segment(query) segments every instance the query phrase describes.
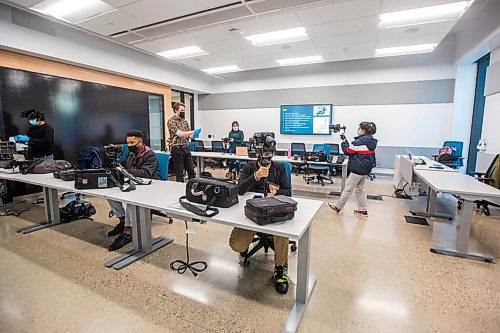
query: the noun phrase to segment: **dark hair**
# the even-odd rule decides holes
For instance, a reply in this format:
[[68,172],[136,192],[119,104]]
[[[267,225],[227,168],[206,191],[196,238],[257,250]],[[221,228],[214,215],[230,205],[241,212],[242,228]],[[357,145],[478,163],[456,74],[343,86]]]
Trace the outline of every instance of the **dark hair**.
[[236,124],[239,128],[239,124],[238,121],[232,121],[231,128]]
[[185,104],[180,102],[177,102],[173,104],[173,108],[174,112],[178,111],[180,106],[186,107],[185,106]]
[[45,119],[45,115],[41,112],[35,109],[30,109],[23,112],[28,115],[27,116],[28,120],[39,119],[37,120],[44,121]]
[[145,133],[143,131],[139,130],[131,130],[127,132],[126,136],[129,137],[137,137],[143,139],[144,142],[145,138]]
[[364,130],[366,134],[372,135],[376,133],[376,124],[372,122],[368,122],[364,121],[359,124],[359,127],[363,130]]

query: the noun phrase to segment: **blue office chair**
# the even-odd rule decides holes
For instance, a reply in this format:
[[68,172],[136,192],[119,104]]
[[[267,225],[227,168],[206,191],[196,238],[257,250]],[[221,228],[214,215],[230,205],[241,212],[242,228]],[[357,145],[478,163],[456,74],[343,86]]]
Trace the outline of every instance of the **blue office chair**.
[[[450,161],[442,162],[441,163],[449,167],[454,169],[458,169],[462,167],[464,158],[462,155],[463,151],[463,142],[459,141],[446,141],[443,143],[443,147],[444,147],[448,146],[453,148],[454,149],[451,155],[451,157]],[[437,160],[437,155],[432,156]]]
[[[332,167],[328,165],[318,164],[311,163],[306,168],[306,176],[305,174],[304,179],[309,185],[311,181],[316,181],[325,187],[325,181],[329,181],[333,185],[333,181],[330,176],[323,175],[332,172],[331,168]],[[324,144],[313,144],[313,152],[325,152],[330,147],[326,148]],[[314,176],[309,176],[308,173],[311,172],[315,174]]]
[[223,143],[222,141],[213,141],[211,142],[212,146],[212,152],[224,152],[224,148]]
[[128,146],[127,144],[123,144],[123,152],[121,156],[119,157],[118,161],[119,163],[123,163],[125,161],[127,154],[128,156],[129,151]]
[[[160,176],[163,181],[167,181],[168,179],[169,162],[169,158],[170,154],[165,152],[155,152],[158,162]],[[173,223],[173,219],[166,214],[157,210],[151,210],[151,215],[155,215],[160,216],[167,218],[168,218],[168,223],[171,224]]]
[[326,152],[327,156],[334,155],[341,155],[340,151],[340,147],[339,144],[324,143],[325,149],[325,154]]
[[[267,254],[271,248],[274,252],[274,244],[272,235],[263,233],[257,232],[254,238],[253,237],[252,243],[256,243],[250,251],[246,251],[240,254],[244,259],[244,266],[248,267],[250,263],[250,258],[261,249],[264,248],[264,252]],[[288,178],[290,187],[291,187],[292,173],[292,167],[291,163],[287,162],[276,162],[283,165]],[[297,248],[296,241],[289,241],[289,245],[291,245],[291,252],[296,252]]]
[[201,140],[194,140],[193,143],[193,150],[191,151],[199,152],[203,152],[205,151],[204,142]]

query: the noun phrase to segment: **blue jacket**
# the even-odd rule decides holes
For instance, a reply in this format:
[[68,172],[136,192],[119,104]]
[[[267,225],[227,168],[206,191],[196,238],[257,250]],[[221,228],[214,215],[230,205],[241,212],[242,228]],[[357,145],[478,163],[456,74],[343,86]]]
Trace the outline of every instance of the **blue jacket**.
[[371,135],[360,135],[349,145],[347,141],[342,142],[342,148],[345,154],[349,156],[348,167],[348,171],[360,175],[366,175],[370,173],[372,169],[376,164],[375,154],[375,150],[377,145],[377,140]]

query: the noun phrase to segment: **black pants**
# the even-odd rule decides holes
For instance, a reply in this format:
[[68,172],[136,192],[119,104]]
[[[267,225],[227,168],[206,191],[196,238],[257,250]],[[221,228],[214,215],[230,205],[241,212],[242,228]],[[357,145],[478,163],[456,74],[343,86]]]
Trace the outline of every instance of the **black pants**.
[[192,156],[188,148],[178,147],[173,147],[171,152],[172,158],[172,164],[174,173],[176,176],[176,182],[184,182],[184,170],[186,170],[188,174],[189,179],[196,177],[196,174],[194,170],[193,161]]

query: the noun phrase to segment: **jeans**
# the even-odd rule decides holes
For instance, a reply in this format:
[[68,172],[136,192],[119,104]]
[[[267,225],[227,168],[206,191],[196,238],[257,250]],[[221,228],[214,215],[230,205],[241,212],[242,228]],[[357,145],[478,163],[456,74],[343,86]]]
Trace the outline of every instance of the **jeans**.
[[49,156],[37,157],[33,159],[35,160],[54,160],[54,156],[52,155],[47,155]]
[[351,172],[347,180],[344,190],[341,195],[339,200],[335,205],[340,211],[344,207],[346,203],[355,188],[357,200],[358,206],[358,210],[363,211],[367,211],[367,201],[366,194],[364,190],[365,180],[366,175],[359,175]]
[[126,211],[124,208],[122,203],[118,201],[111,200],[107,200],[116,217],[119,218],[125,217],[125,226],[130,227],[132,226],[131,219],[131,210],[127,204],[126,207]]
[[172,164],[174,173],[176,177],[176,182],[184,182],[184,170],[186,170],[188,174],[189,179],[196,177],[196,174],[194,170],[193,161],[192,156],[188,148],[180,147],[173,147],[171,152]]

